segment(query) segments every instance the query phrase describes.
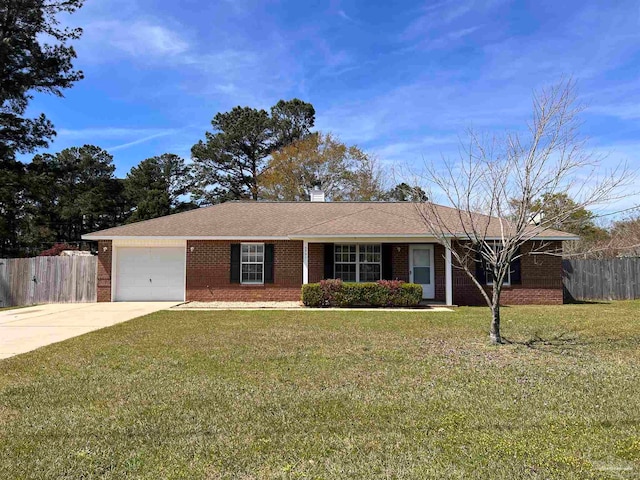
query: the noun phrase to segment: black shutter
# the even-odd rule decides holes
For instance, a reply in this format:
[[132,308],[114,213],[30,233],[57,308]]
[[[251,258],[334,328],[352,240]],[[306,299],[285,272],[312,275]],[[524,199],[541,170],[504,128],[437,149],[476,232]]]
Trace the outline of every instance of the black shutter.
[[233,283],[240,283],[240,252],[241,248],[240,244],[230,244],[230,253],[231,251],[230,260],[230,281],[233,285]]
[[393,244],[382,244],[381,248],[382,272],[381,272],[383,280],[393,280],[392,258],[392,254]]
[[485,285],[487,282],[486,273],[485,269],[484,262],[481,255],[479,250],[480,246],[478,244],[476,252],[476,278],[481,285]]
[[264,283],[274,283],[274,244],[265,244],[264,261]]
[[511,262],[510,267],[511,285],[519,285],[522,283],[521,278],[521,258],[519,257],[520,253],[520,249],[518,249],[516,254],[518,257]]
[[334,278],[334,243],[324,243],[324,279],[330,279]]

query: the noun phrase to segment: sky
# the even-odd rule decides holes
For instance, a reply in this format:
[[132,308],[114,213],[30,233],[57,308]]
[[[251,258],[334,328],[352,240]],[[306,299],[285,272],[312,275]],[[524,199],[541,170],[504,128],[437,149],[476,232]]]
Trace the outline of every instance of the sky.
[[86,76],[62,97],[37,95],[30,107],[30,114],[43,112],[53,121],[58,133],[48,152],[89,143],[110,151],[120,178],[143,159],[170,151],[189,159],[191,146],[203,137],[215,113],[240,105],[267,109],[281,99],[300,98],[315,105],[317,130],[332,132],[342,140],[376,154],[384,166],[414,165],[455,155],[467,128],[496,133],[524,127],[531,114],[531,93],[570,76],[576,81],[579,100],[588,107],[582,115],[582,133],[589,137],[588,148],[607,155],[606,162],[640,162],[640,3],[636,0],[534,0],[530,1],[486,0],[373,1],[369,0],[291,1],[216,0],[87,0],[82,10],[61,19],[65,24],[81,26],[85,34],[75,45],[78,56],[75,64]]

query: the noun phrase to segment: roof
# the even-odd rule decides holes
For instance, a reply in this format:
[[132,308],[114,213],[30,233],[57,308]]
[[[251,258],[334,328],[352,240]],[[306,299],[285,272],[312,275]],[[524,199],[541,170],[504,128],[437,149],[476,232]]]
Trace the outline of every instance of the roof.
[[[325,237],[424,236],[431,236],[419,209],[424,208],[420,203],[404,202],[277,202],[233,201],[112,228],[84,235],[83,239],[92,240],[132,237],[207,238],[241,239],[246,238],[277,239]],[[449,207],[435,205],[441,218],[447,222],[447,229],[464,237],[464,230],[456,210]],[[488,236],[500,238],[500,227],[498,219],[476,214],[474,218],[489,222]],[[577,239],[575,235],[554,230],[546,230],[535,237],[541,239]]]

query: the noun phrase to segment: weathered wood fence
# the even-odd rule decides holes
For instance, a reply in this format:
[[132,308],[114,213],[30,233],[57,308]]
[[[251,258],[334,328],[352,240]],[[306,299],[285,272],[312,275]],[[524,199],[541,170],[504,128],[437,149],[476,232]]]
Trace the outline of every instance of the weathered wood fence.
[[600,300],[615,300],[636,299],[640,298],[640,258],[617,258],[604,260],[590,259],[585,260],[579,259],[563,260],[563,277],[565,301]]
[[97,257],[59,257],[42,257],[11,259],[0,259],[0,307],[48,303],[96,302],[97,287]]

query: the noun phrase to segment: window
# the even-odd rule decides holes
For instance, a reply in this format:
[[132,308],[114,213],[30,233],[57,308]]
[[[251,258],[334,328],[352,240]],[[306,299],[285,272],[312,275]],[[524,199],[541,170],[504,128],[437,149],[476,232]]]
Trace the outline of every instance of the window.
[[381,244],[369,244],[367,245],[359,245],[359,282],[374,282],[381,279]]
[[[491,266],[485,264],[484,267],[485,277],[485,281],[486,285],[493,285],[493,273],[489,267]],[[510,286],[511,282],[511,267],[510,267],[504,280],[503,285]],[[493,242],[492,246],[493,250],[497,253],[503,248],[501,242]]]
[[335,278],[339,278],[346,282],[374,282],[381,279],[381,266],[382,256],[380,244],[338,244],[334,246],[334,256]]
[[241,261],[240,265],[241,271],[241,284],[264,284],[264,244],[241,244]]
[[334,245],[335,277],[341,279],[346,282],[357,282],[357,245],[353,244],[348,244],[344,245]]

